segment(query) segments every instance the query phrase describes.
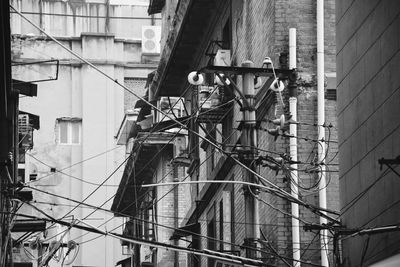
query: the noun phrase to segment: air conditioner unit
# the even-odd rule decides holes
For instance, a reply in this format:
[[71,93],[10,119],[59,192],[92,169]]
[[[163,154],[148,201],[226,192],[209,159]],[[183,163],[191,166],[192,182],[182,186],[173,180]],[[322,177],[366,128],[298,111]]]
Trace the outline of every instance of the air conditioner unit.
[[161,27],[159,26],[142,26],[142,53],[145,54],[160,54],[160,49],[161,31]]
[[19,114],[18,117],[18,130],[20,134],[25,134],[31,131],[31,126],[29,122],[29,115],[27,114]]
[[230,66],[231,64],[231,55],[230,50],[223,49],[219,49],[216,54],[215,58],[214,59],[214,66]]
[[210,109],[220,105],[221,101],[220,92],[218,88],[214,90],[214,87],[210,86],[200,86],[200,88],[198,96],[198,101],[199,109]]
[[158,109],[159,109],[170,116],[163,116],[165,115],[159,112],[156,112],[155,123],[159,123],[158,122],[170,120],[172,116],[172,118],[177,118],[187,115],[185,114],[184,103],[184,98],[176,97],[165,97],[161,97],[159,101],[158,99],[157,105]]

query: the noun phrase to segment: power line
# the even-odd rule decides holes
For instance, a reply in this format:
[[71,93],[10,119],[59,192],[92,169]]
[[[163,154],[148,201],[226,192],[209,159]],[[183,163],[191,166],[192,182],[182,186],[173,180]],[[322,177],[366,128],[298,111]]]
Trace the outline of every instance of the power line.
[[[33,203],[42,205],[59,206],[73,207],[76,205],[72,205],[61,203],[50,202],[36,201],[30,201]],[[237,225],[255,225],[252,223],[233,221],[225,221],[215,220],[216,223],[222,222],[232,224],[230,223]],[[157,214],[156,216],[161,218],[174,219],[184,220],[186,217],[178,216],[170,216]],[[271,223],[260,223],[256,225],[265,226],[269,226],[274,227],[285,226],[284,223],[280,223],[275,224]],[[83,206],[85,207],[80,206],[79,208],[96,209],[95,207],[89,207]],[[200,217],[197,221],[201,222],[205,222],[208,220],[204,219],[200,219]],[[302,243],[306,243],[304,242],[299,242]],[[112,212],[110,211],[108,210],[108,212]],[[75,238],[74,238],[72,239],[77,239]]]
[[[125,90],[126,90],[159,112],[169,118],[180,126],[185,127],[185,125],[180,122],[176,120],[165,112],[160,109],[152,104],[147,100],[135,93],[131,91],[124,85],[105,72],[98,68],[93,64],[85,59],[81,56],[67,47],[65,46],[56,39],[27,18],[20,12],[10,5],[10,9],[11,8],[29,23],[37,29],[43,33],[60,46],[67,51],[88,65],[107,78],[111,80],[117,84]],[[320,216],[335,222],[337,221],[323,212],[335,213],[334,211],[323,209],[314,205],[312,205],[301,200],[295,198],[289,193],[282,189],[281,188],[251,169],[242,162],[235,158],[231,157],[237,164],[251,173],[263,181],[270,186],[270,193],[274,194],[287,200],[291,202],[296,203],[309,209],[314,213]],[[212,146],[223,153],[229,156],[229,154],[207,138],[204,137],[195,131],[189,129],[187,130],[193,133],[193,134],[207,142]]]
[[[175,186],[161,197],[157,199],[157,201],[152,205],[154,205],[160,201],[167,195],[174,190],[176,186]],[[122,210],[123,211],[127,210],[128,209],[133,205],[138,203],[139,201],[137,198],[135,201],[131,203]],[[159,182],[161,182],[166,178],[167,178],[170,173],[173,172],[173,169],[172,169],[164,175]],[[206,162],[211,156],[210,154],[203,162],[201,162],[199,166],[200,166]],[[99,227],[107,223],[113,219],[111,217],[110,219],[98,226]],[[101,206],[105,205],[108,201],[112,199],[115,195],[109,199],[104,202]],[[148,193],[144,193],[144,194],[140,196],[141,201],[147,194]],[[191,176],[189,174],[182,180],[186,180],[186,179]],[[146,166],[142,168],[137,175],[140,174],[141,170],[142,172]],[[84,234],[74,239],[80,238],[87,234]],[[194,151],[196,149],[194,148],[190,151]],[[132,216],[126,215],[124,216],[129,217],[131,217]],[[92,240],[96,239],[97,238],[93,238]],[[162,150],[161,148],[160,152]]]
[[379,177],[366,188],[356,196],[343,207],[341,212],[340,217],[341,217],[353,206],[365,195],[368,191],[384,177],[389,172],[389,168],[387,168]]
[[[146,165],[142,167],[138,174],[135,175],[141,174],[140,173],[144,170],[145,170],[147,166],[151,164],[151,162],[157,158],[160,153],[164,150],[171,141],[173,141],[176,136],[178,136],[183,127],[181,127],[178,132],[175,133],[174,136],[171,137],[166,144],[164,144],[163,148],[158,151],[146,164]],[[138,149],[144,144],[145,140],[150,137],[151,133],[151,132],[142,140],[140,140],[141,142]],[[156,129],[156,126],[160,124],[167,115],[169,113],[165,113],[164,115],[163,113],[163,118],[160,120],[159,121],[153,129]],[[111,200],[115,195],[114,195],[103,203],[100,207],[104,206],[107,202]],[[95,209],[93,212],[86,216],[86,218],[88,217],[96,211]],[[178,102],[177,100],[174,105],[174,106],[171,107],[171,110]],[[98,188],[94,189],[96,190],[102,185],[100,184]],[[190,118],[187,121],[188,124]],[[194,116],[193,114],[191,117]],[[188,86],[187,90],[189,88]],[[136,193],[135,196],[137,195]],[[137,202],[136,200],[135,203]]]
[[[100,186],[100,184],[95,183],[87,181],[83,179],[66,173],[62,171],[56,169],[56,172],[72,178],[80,181],[84,183],[91,184],[91,185]],[[40,160],[32,155],[33,154],[25,153],[29,156],[33,158],[44,165],[48,167],[53,168],[52,166]],[[104,185],[102,186],[109,187],[118,187],[118,185]]]
[[[210,253],[206,253],[202,251],[189,248],[181,247],[169,244],[159,242],[136,238],[132,236],[128,238],[122,235],[113,233],[109,231],[104,231],[100,230],[95,227],[90,225],[87,222],[79,221],[89,226],[82,226],[77,224],[73,224],[49,217],[48,219],[22,214],[17,214],[18,216],[30,218],[35,219],[39,219],[63,225],[72,227],[91,232],[105,236],[109,236],[125,241],[132,243],[137,244],[167,249],[180,252],[191,253],[203,256],[220,259],[227,261],[233,261],[231,262],[241,263],[242,260],[258,264],[262,264],[262,261],[232,255],[215,251],[213,251]],[[215,255],[220,254],[221,256]],[[48,217],[47,215],[44,216]]]
[[[71,168],[77,165],[79,165],[87,161],[91,160],[107,153],[115,150],[119,148],[123,148],[125,146],[118,146],[100,153],[83,160],[80,161],[66,167],[61,168],[60,170],[55,170],[58,171],[63,171],[67,169]],[[54,173],[52,173],[50,174],[39,178],[39,179],[28,182],[27,184],[30,184],[35,183],[39,181],[52,175],[54,175]],[[32,156],[32,154],[27,154],[30,156]],[[47,163],[46,165],[48,166]]]
[[[141,168],[141,169],[135,176],[139,175],[156,157],[175,137],[182,129],[182,126],[178,132],[177,132],[175,136],[170,139],[167,144],[165,144],[151,160],[149,160],[147,164]],[[179,98],[171,108],[171,109],[180,101],[182,97],[185,93],[190,87],[189,85],[184,91]],[[173,190],[176,186],[167,192],[152,205],[154,205],[160,201]],[[138,203],[139,201],[137,198],[135,201],[130,204],[121,211],[123,211],[129,208],[133,205]],[[170,173],[174,171],[173,170],[172,168],[168,173],[165,174],[159,182],[161,182],[166,178],[167,178]],[[198,107],[198,111],[192,113],[198,115],[203,113],[197,113],[199,112],[205,102],[204,102]],[[107,202],[111,200],[115,195],[114,195],[104,202],[100,207],[104,206]],[[111,217],[110,219],[101,224],[99,227],[107,223],[113,219]],[[211,156],[210,154],[200,165],[200,166],[207,161],[207,159]],[[148,193],[144,193],[141,197],[140,195],[141,201],[147,194]],[[230,111],[229,111],[219,120],[222,121],[223,119]],[[191,116],[187,121],[186,119],[186,123],[188,123],[191,121],[189,119],[194,117],[195,116]],[[150,136],[150,134],[145,137],[141,144]],[[196,149],[196,147],[195,147],[188,153],[190,153]],[[186,180],[189,176],[188,174],[183,180]],[[225,105],[228,103],[225,103],[219,106],[220,107]],[[159,123],[165,118],[165,114],[162,119],[161,119]],[[84,234],[76,238],[80,238],[86,234]],[[211,110],[206,110],[204,113],[208,112]],[[216,123],[212,128],[216,128]],[[228,138],[223,142],[227,142],[229,138]],[[233,105],[230,109],[231,110],[233,109]],[[233,133],[228,137],[232,136],[234,132]],[[135,187],[135,191],[137,187]],[[135,197],[137,194],[136,192]],[[155,129],[155,127],[152,128]]]

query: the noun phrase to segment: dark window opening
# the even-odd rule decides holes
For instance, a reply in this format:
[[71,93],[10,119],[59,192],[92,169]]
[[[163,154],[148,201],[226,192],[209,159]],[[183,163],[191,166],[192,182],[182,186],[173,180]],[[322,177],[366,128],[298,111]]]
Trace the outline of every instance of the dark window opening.
[[224,215],[223,200],[221,200],[219,204],[219,238],[221,240],[220,245],[220,250],[223,251],[224,249]]
[[225,25],[222,32],[222,45],[223,49],[231,49],[231,22],[230,17],[225,24]]

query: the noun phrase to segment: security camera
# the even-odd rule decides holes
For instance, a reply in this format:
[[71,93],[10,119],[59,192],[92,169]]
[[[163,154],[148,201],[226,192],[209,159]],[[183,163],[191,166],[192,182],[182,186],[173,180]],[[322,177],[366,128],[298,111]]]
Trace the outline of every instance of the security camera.
[[203,75],[198,73],[199,72],[194,71],[190,73],[189,72],[188,78],[188,82],[193,85],[199,85],[203,84],[204,80],[204,79]]

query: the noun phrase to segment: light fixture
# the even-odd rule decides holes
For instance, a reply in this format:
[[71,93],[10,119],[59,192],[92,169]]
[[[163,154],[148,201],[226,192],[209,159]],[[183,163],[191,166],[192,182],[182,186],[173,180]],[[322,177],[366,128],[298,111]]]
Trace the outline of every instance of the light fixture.
[[202,85],[204,81],[204,79],[203,75],[197,72],[198,71],[194,71],[190,73],[189,72],[188,78],[188,82],[193,85]]

